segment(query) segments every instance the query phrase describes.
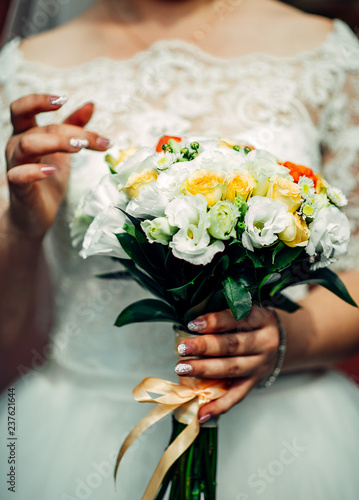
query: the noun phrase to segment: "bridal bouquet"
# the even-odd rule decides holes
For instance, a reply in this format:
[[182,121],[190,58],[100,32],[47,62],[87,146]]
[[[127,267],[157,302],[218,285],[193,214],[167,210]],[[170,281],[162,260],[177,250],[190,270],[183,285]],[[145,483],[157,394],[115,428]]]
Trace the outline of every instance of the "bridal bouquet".
[[[188,334],[186,326],[189,321],[203,314],[229,308],[238,321],[248,315],[254,303],[264,307],[271,306],[292,312],[300,307],[281,292],[289,286],[312,282],[325,287],[350,304],[355,305],[342,282],[327,266],[346,253],[350,235],[348,219],[340,209],[346,204],[346,198],[340,190],[328,184],[320,174],[316,174],[309,168],[288,162],[282,163],[268,152],[226,140],[194,139],[164,136],[156,146],[121,151],[118,158],[106,157],[111,172],[82,199],[71,228],[74,244],[82,242],[80,256],[107,255],[121,263],[139,284],[151,292],[156,298],[141,300],[125,308],[114,323],[119,327],[130,323],[166,321],[175,324],[178,342]],[[197,415],[200,405],[224,395],[226,388],[223,382],[186,378],[179,384],[147,377],[133,392],[137,401],[157,403],[156,407],[135,427],[126,440],[120,452],[115,473],[125,451],[144,430],[165,415],[175,411],[172,439],[152,478],[143,499],[162,499],[170,486],[172,499],[215,499],[217,435],[216,427],[198,426]],[[122,273],[113,273],[101,277],[118,277]],[[155,398],[148,393],[161,394]]]

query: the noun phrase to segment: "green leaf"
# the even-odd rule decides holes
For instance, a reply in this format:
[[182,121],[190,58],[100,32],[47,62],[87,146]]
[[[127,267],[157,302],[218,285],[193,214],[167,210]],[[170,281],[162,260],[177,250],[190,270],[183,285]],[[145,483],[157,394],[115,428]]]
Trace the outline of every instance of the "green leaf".
[[301,306],[284,295],[280,293],[277,293],[272,299],[272,306],[278,309],[280,309],[285,311],[289,313],[293,313],[300,309],[302,307]]
[[293,285],[314,283],[319,285],[327,289],[349,304],[355,307],[359,307],[350,295],[347,289],[342,281],[337,274],[329,269],[325,268],[314,271],[309,271],[309,278],[299,281],[301,282],[292,283]]
[[196,283],[197,288],[191,298],[191,305],[195,305],[196,303],[201,302],[208,296],[208,290],[213,290],[218,289],[218,284],[223,280],[224,274],[228,269],[230,264],[230,260],[228,255],[222,255],[220,259],[214,266],[211,270],[211,265],[207,265],[206,268],[209,267],[209,273],[206,269],[201,276],[200,275]]
[[283,269],[291,264],[294,260],[298,258],[300,254],[304,251],[304,247],[296,247],[292,248],[285,245],[284,244],[285,248],[278,250],[273,258],[274,263],[272,267],[276,270]]
[[125,223],[123,227],[124,231],[129,234],[133,237],[135,237],[136,231],[134,226],[129,224],[127,224]]
[[280,273],[268,273],[262,280],[258,287],[257,294],[259,303],[261,303],[261,299],[262,289],[264,286],[273,285],[273,284],[278,282],[281,278],[281,277]]
[[236,320],[239,320],[245,317],[250,313],[252,306],[252,299],[251,295],[245,287],[240,283],[233,280],[230,276],[227,279],[223,281],[223,291],[229,307]]
[[134,303],[125,308],[116,319],[115,326],[120,327],[129,324],[147,322],[178,322],[178,319],[173,308],[166,303],[162,301],[154,299],[145,299]]
[[120,233],[115,235],[123,249],[132,261],[140,268],[145,271],[151,276],[155,276],[160,279],[164,278],[163,277],[148,259],[140,244],[138,242],[135,237],[132,236],[127,233]]
[[218,291],[211,292],[204,300],[185,312],[184,316],[185,322],[185,326],[190,321],[204,314],[221,311],[227,308],[228,305],[223,293],[223,290],[216,290]]
[[281,240],[276,246],[273,251],[272,258],[272,264],[276,263],[275,262],[275,259],[279,251],[280,252],[283,248],[284,250],[285,245]]
[[133,261],[126,259],[117,259],[130,273],[133,278],[145,289],[149,291],[154,295],[160,298],[165,300],[167,299],[166,292],[165,288],[157,283],[156,281],[136,267],[135,263]]
[[264,267],[264,265],[260,258],[258,257],[256,253],[247,251],[247,257],[251,260],[253,264],[255,269]]

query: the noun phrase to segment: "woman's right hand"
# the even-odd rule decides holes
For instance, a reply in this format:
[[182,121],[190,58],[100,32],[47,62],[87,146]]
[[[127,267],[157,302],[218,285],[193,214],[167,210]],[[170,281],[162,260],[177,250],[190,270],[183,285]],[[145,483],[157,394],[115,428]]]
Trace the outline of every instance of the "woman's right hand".
[[84,126],[88,123],[94,111],[93,103],[86,104],[74,112],[62,124],[39,127],[36,122],[36,115],[40,113],[58,110],[64,102],[59,101],[56,97],[46,94],[33,94],[14,101],[11,106],[11,119],[13,126],[13,134],[9,140],[6,148],[7,174],[10,193],[9,221],[12,230],[18,232],[22,236],[34,239],[42,239],[54,221],[66,192],[70,170],[70,154],[75,153],[84,148],[99,151],[105,151],[110,145],[109,140],[95,133],[84,130]]

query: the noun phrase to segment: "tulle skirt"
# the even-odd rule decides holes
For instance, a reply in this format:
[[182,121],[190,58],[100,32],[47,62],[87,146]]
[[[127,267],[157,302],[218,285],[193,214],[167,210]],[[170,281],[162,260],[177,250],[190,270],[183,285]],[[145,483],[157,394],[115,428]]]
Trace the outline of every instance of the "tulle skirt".
[[[52,361],[46,368],[20,380],[15,385],[16,411],[16,440],[8,438],[8,399],[6,391],[1,398],[0,425],[1,440],[0,465],[2,475],[0,499],[33,500],[140,500],[149,479],[168,442],[171,423],[171,418],[164,419],[148,430],[130,449],[121,464],[115,487],[113,472],[117,451],[134,424],[153,407],[134,402],[129,394],[120,391],[121,380],[102,378],[70,372]],[[248,397],[219,420],[218,500],[357,500],[359,496],[359,391],[348,379],[333,371],[284,375],[269,389],[252,391]],[[11,452],[15,452],[15,493],[11,490],[10,471]]]

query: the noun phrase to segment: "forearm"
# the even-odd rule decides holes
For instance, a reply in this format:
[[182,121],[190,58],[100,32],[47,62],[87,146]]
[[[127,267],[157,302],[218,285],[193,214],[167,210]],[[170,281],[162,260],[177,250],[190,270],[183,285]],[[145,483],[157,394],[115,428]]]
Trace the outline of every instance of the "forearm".
[[[294,314],[279,312],[284,325],[287,331],[287,351],[284,366],[284,371],[291,371],[330,366],[351,356],[359,353],[359,309],[350,306],[322,287],[315,287],[301,303],[302,308]],[[346,272],[340,276],[355,301],[359,304],[359,271]]]
[[31,329],[34,323],[36,298],[38,291],[40,271],[44,270],[44,262],[41,239],[30,239],[23,237],[13,227],[7,210],[0,218],[0,344],[3,349],[15,344],[26,330]]

